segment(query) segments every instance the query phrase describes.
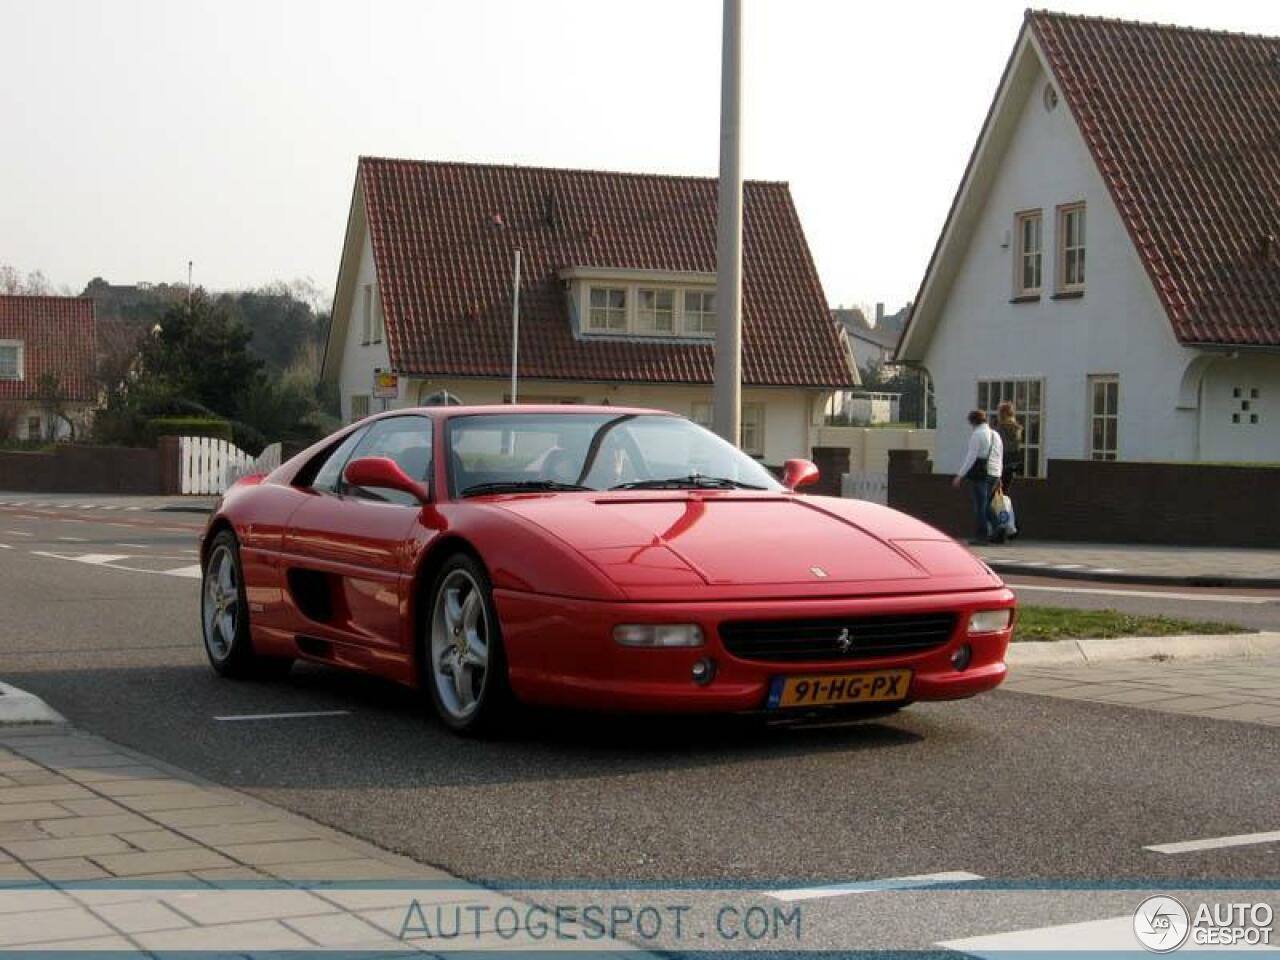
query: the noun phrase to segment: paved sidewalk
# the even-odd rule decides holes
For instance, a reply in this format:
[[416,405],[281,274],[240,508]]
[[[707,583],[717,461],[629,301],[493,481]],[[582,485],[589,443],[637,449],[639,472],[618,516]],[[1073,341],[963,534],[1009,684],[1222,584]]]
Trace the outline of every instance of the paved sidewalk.
[[1026,693],[1115,704],[1121,706],[1270,725],[1280,728],[1280,657],[1255,658],[1237,657],[1208,661],[1132,661],[1083,666],[1013,666],[1003,688]]
[[999,573],[1137,583],[1280,588],[1280,550],[1141,545],[1126,545],[1018,540],[1010,544],[974,547],[975,551]]
[[[467,950],[536,946],[524,929],[500,936],[503,907],[527,916],[530,905],[462,881],[235,792],[206,783],[162,763],[64,725],[0,729],[0,951],[120,951],[219,950],[244,955],[270,951],[332,949],[372,951],[381,956],[418,955],[442,942],[400,935],[419,918],[430,918],[441,905],[488,924]],[[614,941],[596,941],[595,949],[608,950]],[[415,901],[424,913],[411,914]]]
[[0,491],[0,507],[11,507],[33,509],[80,510],[104,512],[154,512],[158,511],[208,513],[213,509],[215,498],[208,496],[148,496],[81,493],[75,494],[25,493]]

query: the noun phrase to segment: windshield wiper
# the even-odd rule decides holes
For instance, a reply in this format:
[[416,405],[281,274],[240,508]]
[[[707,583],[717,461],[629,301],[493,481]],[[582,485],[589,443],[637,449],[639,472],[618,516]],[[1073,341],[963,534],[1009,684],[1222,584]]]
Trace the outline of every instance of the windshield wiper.
[[461,491],[460,496],[465,497],[500,492],[547,491],[582,491],[594,489],[583,485],[572,483],[566,483],[550,480],[511,480],[479,483],[467,487]]
[[619,484],[609,488],[613,490],[668,489],[734,489],[765,490],[765,487],[731,479],[697,474],[691,474],[686,476],[661,479],[636,480]]

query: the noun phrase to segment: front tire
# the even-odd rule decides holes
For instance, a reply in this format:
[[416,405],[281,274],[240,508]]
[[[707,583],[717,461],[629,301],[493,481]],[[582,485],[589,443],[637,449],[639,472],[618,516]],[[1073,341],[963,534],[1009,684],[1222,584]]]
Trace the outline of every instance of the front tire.
[[423,653],[423,678],[436,713],[449,729],[464,735],[485,735],[500,731],[514,707],[501,633],[489,579],[481,564],[469,554],[460,553],[448,558],[438,573],[430,595],[430,607],[424,624]]
[[230,530],[222,530],[212,540],[202,578],[201,605],[201,622],[205,649],[212,667],[220,676],[241,679],[249,678],[274,679],[283,677],[292,665],[292,659],[260,656],[253,649],[244,581],[237,539]]

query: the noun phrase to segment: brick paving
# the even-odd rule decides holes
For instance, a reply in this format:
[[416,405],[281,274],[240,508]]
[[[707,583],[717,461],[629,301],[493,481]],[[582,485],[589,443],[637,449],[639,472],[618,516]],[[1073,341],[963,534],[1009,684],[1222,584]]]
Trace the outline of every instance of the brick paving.
[[[395,855],[272,806],[215,785],[70,727],[58,725],[0,729],[0,951],[124,951],[213,950],[247,955],[266,951],[334,949],[372,951],[378,956],[419,956],[441,942],[401,935],[414,901],[428,911],[439,905],[493,917],[505,906],[526,917],[529,905]],[[478,938],[453,947],[517,949],[539,945],[524,928],[499,932],[491,919],[477,925]],[[611,941],[600,941],[593,948],[609,951]]]
[[975,547],[975,551],[990,563],[995,563],[1012,574],[1019,567],[1023,572],[1050,575],[1056,572],[1096,575],[1104,579],[1108,576],[1120,575],[1171,578],[1213,578],[1226,576],[1243,580],[1257,579],[1264,582],[1280,580],[1280,550],[1054,542],[1018,541],[1009,544]]
[[1206,661],[1134,661],[1080,665],[1046,666],[1020,665],[1012,667],[1004,688],[1027,693],[1115,704],[1135,708],[1270,725],[1280,727],[1280,657],[1253,658],[1233,657]]

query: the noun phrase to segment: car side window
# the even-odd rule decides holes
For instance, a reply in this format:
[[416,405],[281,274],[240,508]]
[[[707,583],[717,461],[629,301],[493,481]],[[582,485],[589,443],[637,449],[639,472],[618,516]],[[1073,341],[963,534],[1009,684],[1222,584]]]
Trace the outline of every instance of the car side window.
[[[425,417],[410,415],[387,418],[374,423],[351,455],[352,460],[368,457],[386,457],[393,460],[412,479],[422,481],[430,480],[432,459],[432,421]],[[385,489],[352,488],[347,491],[353,495],[411,506],[417,506],[417,499],[404,492]]]
[[368,427],[352,432],[331,452],[320,466],[308,487],[318,492],[333,493],[339,492],[342,472],[353,451],[369,431]]

